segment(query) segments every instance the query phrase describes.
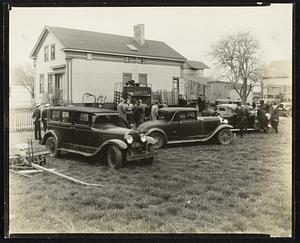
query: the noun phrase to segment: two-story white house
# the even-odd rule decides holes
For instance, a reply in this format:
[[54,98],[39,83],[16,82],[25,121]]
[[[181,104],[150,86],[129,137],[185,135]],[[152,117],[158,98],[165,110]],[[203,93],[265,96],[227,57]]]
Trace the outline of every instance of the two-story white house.
[[115,83],[120,82],[126,83],[129,80],[134,80],[142,85],[151,83],[153,91],[162,89],[171,90],[174,82],[182,77],[182,68],[187,59],[162,41],[146,40],[144,37],[144,25],[134,25],[134,37],[116,35],[73,29],[49,26],[45,26],[40,35],[32,51],[31,56],[34,60],[35,76],[35,102],[43,102],[46,96],[51,99],[55,99],[62,103],[69,103],[78,104],[83,103],[83,96],[86,92],[97,96],[106,96],[106,102],[113,102],[114,87]]

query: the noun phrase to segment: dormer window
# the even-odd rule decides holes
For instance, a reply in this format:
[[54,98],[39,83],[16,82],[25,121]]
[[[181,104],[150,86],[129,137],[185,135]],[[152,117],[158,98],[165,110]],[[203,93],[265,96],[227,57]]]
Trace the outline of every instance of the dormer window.
[[91,60],[92,58],[92,53],[87,53],[87,60]]
[[138,51],[138,50],[135,46],[131,44],[127,44],[127,46],[130,50],[134,51]]
[[48,45],[44,47],[44,60],[45,62],[49,61],[49,46]]

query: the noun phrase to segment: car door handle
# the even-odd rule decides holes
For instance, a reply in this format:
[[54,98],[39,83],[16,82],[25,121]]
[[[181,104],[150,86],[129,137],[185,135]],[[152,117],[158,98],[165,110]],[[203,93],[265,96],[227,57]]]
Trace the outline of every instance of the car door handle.
[[179,120],[179,124],[182,124],[184,122],[180,121]]

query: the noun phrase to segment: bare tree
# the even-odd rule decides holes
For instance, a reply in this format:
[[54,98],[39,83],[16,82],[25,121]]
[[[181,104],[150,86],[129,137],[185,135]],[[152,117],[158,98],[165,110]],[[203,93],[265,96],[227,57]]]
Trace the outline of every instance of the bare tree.
[[211,55],[217,62],[218,67],[221,73],[220,77],[229,81],[242,100],[243,104],[246,104],[247,99],[250,93],[254,86],[259,84],[261,69],[258,58],[259,50],[259,43],[251,33],[247,31],[243,32],[239,32],[235,34],[228,35],[217,42],[212,48]]
[[32,66],[28,64],[24,65],[20,65],[13,68],[12,69],[11,78],[11,83],[12,83],[24,86],[29,92],[31,95],[33,99],[34,97],[34,71]]

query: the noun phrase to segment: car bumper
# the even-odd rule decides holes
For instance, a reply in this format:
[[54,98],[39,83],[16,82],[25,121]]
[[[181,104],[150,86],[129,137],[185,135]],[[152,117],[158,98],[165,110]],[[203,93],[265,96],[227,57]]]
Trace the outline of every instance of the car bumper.
[[128,154],[126,157],[126,161],[133,161],[143,159],[147,159],[152,158],[158,153],[156,152],[142,152],[144,153],[133,154],[135,153]]

